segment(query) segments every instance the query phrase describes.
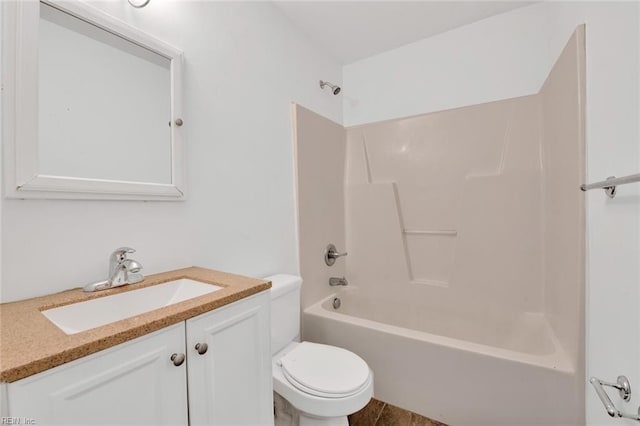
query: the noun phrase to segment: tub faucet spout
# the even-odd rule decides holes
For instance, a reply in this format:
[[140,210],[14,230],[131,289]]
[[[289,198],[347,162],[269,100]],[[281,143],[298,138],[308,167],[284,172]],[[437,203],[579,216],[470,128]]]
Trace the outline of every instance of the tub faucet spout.
[[329,285],[332,286],[347,286],[348,284],[348,282],[346,278],[344,277],[331,277],[329,280]]

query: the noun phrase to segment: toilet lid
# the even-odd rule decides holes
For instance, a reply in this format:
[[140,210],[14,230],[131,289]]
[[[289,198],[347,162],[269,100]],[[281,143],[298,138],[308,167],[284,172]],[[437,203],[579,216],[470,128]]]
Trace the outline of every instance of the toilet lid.
[[369,368],[365,361],[355,354],[347,350],[332,346],[307,342],[302,342],[294,349],[282,357],[280,361],[284,375],[292,385],[309,394],[325,397],[346,397],[358,392],[369,380]]

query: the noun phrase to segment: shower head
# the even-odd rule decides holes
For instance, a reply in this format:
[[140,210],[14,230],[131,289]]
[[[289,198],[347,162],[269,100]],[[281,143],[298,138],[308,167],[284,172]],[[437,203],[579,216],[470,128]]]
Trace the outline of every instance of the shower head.
[[338,95],[340,93],[341,89],[340,87],[329,82],[324,81],[320,80],[320,88],[323,89],[324,89],[325,86],[329,86],[332,90],[332,92],[334,95]]

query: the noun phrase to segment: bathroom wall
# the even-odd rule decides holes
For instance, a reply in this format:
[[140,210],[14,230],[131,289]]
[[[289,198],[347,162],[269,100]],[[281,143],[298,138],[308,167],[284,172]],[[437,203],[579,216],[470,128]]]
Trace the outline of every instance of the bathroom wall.
[[[345,66],[343,70],[345,125],[353,125],[533,94],[541,88],[553,64],[577,25],[586,23],[586,113],[587,181],[598,181],[608,176],[638,173],[640,169],[639,116],[640,6],[634,2],[543,2],[503,14],[388,52]],[[586,193],[587,255],[586,279],[587,283],[587,374],[610,380],[625,373],[633,383],[640,381],[640,312],[636,309],[640,296],[640,271],[637,266],[640,253],[640,187],[627,184],[615,200],[609,200],[600,190]],[[586,387],[587,421],[591,424],[608,424],[609,419],[591,387]],[[627,407],[640,406],[640,396],[634,395]]]
[[[557,56],[553,57],[548,52],[548,14],[546,8],[534,5],[498,15],[343,66],[344,98],[344,125],[349,126],[449,109],[519,96],[537,93]],[[557,47],[558,54],[577,22]]]
[[327,266],[324,260],[324,251],[329,243],[333,243],[340,252],[345,251],[344,178],[345,152],[345,131],[342,126],[299,105],[292,105],[292,113],[294,117],[294,135],[296,171],[300,265],[300,271],[304,281],[302,292],[302,307],[304,308],[331,294],[335,290],[328,285],[330,277],[345,277],[346,258],[339,258],[333,266]]
[[337,122],[341,122],[342,106],[338,99],[317,86],[321,78],[341,83],[341,68],[332,58],[302,36],[280,11],[268,2],[178,2],[152,1],[143,9],[134,9],[124,1],[91,3],[97,7],[183,50],[185,57],[185,97],[184,115],[188,157],[188,200],[184,202],[124,202],[33,200],[1,200],[2,268],[1,300],[5,302],[63,290],[106,277],[108,254],[117,247],[127,244],[139,250],[134,256],[145,266],[144,273],[151,273],[194,264],[257,276],[278,272],[298,273],[294,212],[293,155],[291,128],[290,101],[300,102]]

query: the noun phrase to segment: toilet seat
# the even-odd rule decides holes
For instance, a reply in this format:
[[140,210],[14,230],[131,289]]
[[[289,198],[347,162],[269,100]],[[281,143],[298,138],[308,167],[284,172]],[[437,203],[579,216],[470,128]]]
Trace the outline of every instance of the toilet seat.
[[332,346],[308,342],[302,342],[282,357],[279,361],[283,374],[289,383],[304,393],[325,398],[344,398],[357,394],[370,384],[370,370],[365,361],[357,355],[347,350]]

